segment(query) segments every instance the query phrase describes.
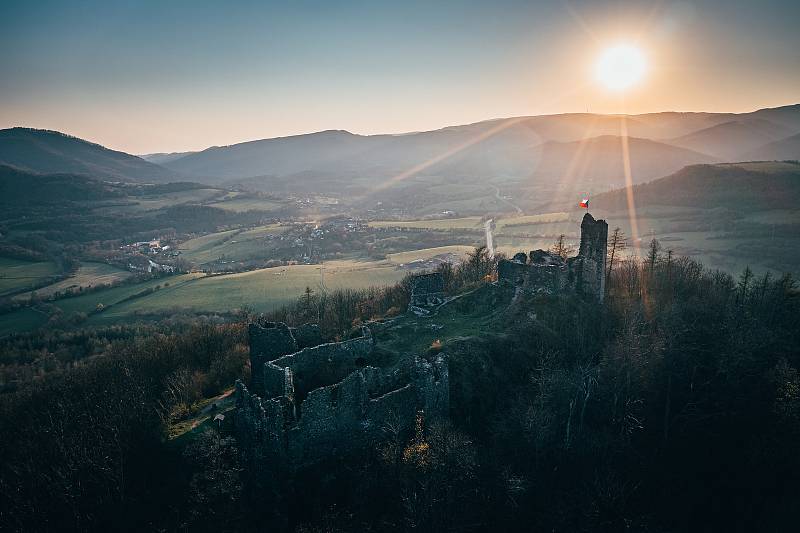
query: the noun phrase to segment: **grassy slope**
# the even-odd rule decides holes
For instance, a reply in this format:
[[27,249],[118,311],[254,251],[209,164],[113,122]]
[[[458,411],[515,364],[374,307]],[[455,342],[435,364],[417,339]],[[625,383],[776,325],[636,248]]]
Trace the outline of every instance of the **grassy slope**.
[[181,244],[179,248],[186,259],[200,264],[218,259],[223,256],[228,259],[239,260],[246,260],[262,247],[264,237],[269,234],[277,234],[284,230],[280,225],[267,225],[244,231],[232,230],[215,233],[192,239]]
[[36,262],[0,257],[0,295],[13,291],[33,286],[48,278],[58,274],[58,269],[54,263],[44,261]]
[[[173,308],[183,308],[198,311],[227,311],[248,305],[257,311],[266,311],[295,300],[308,286],[319,291],[321,277],[319,265],[295,265],[257,270],[244,273],[207,277],[191,283],[175,284],[145,297],[136,299],[117,306],[102,314],[102,320],[117,319],[134,312],[152,312]],[[362,262],[345,260],[328,262],[324,266],[324,280],[326,289],[345,288],[364,288],[391,284],[401,279],[406,273],[385,262]]]
[[98,304],[102,304],[107,307],[140,293],[144,290],[168,283],[173,286],[182,284],[201,276],[201,274],[187,274],[158,279],[153,279],[138,283],[111,288],[73,297],[57,300],[54,304],[67,314],[79,312],[88,313],[94,311]]
[[[79,287],[87,288],[103,284],[111,284],[129,277],[133,274],[127,271],[114,266],[103,263],[91,262],[86,262],[81,265],[76,273],[68,278],[42,288],[36,291],[37,295],[47,297],[56,292],[63,291],[71,288],[76,291]],[[18,295],[14,298],[17,300],[23,300],[30,297],[31,293],[29,292]]]
[[[401,221],[378,221],[370,222],[370,226],[378,228],[386,227],[413,228],[440,230],[462,229],[475,230],[483,230],[483,223],[481,217],[474,216],[459,218]],[[569,213],[563,212],[549,213],[537,215],[530,215],[503,217],[495,220],[496,229],[497,233],[515,230],[517,227],[560,222],[569,220]]]
[[42,326],[49,320],[47,315],[30,308],[22,308],[10,313],[0,314],[0,337],[14,333],[24,332],[33,330]]
[[243,212],[252,210],[265,211],[270,211],[281,208],[283,204],[263,198],[249,197],[242,198],[235,198],[223,201],[208,204],[210,206],[236,212]]

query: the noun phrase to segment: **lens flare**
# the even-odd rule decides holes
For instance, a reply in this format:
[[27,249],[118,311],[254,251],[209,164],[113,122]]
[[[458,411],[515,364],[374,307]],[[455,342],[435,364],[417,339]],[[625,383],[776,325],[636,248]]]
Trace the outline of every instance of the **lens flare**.
[[601,54],[595,66],[595,74],[597,79],[609,89],[619,91],[629,88],[641,80],[646,71],[646,62],[644,54],[635,46],[620,44],[607,49]]

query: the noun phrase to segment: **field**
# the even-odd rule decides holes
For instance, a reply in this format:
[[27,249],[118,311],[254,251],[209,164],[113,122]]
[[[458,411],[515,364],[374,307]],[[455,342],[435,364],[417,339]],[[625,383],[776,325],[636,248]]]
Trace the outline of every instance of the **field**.
[[175,205],[190,203],[199,203],[211,200],[224,194],[223,190],[209,188],[207,189],[193,189],[159,194],[147,196],[128,196],[126,205],[116,205],[112,207],[101,207],[99,211],[118,212],[127,212],[129,213],[151,211],[162,209]]
[[[376,221],[368,223],[371,227],[380,228],[394,227],[399,228],[409,228],[439,230],[484,230],[484,221],[483,217],[469,217],[440,219],[401,221]],[[565,212],[559,212],[536,215],[510,216],[495,219],[495,234],[517,233],[520,228],[526,228],[539,225],[566,222],[570,220],[570,214]]]
[[183,243],[179,247],[183,257],[191,261],[201,264],[223,258],[230,260],[245,260],[250,258],[264,247],[263,240],[266,235],[279,233],[283,230],[279,224],[258,227],[244,231],[234,230],[219,232],[192,239]]
[[46,314],[31,308],[23,308],[7,314],[0,314],[0,337],[16,333],[34,330],[42,326],[47,322],[48,318]]
[[452,246],[446,246],[388,254],[387,260],[396,265],[404,265],[415,261],[426,260],[440,255],[451,254],[463,256],[475,248],[468,246],[454,245]]
[[29,287],[33,287],[54,276],[58,275],[58,270],[55,264],[51,262],[34,262],[0,257],[0,296],[21,290]]
[[235,197],[212,203],[206,204],[210,206],[236,212],[242,212],[254,210],[261,211],[272,211],[280,208],[284,205],[276,201],[263,198],[247,196]]
[[[644,257],[649,242],[654,236],[659,242],[663,251],[673,250],[675,254],[690,257],[699,261],[709,268],[724,270],[737,276],[747,265],[758,274],[769,271],[778,275],[787,272],[797,275],[800,262],[800,234],[797,230],[800,222],[800,210],[772,210],[753,212],[746,211],[734,212],[725,207],[710,207],[702,209],[666,206],[650,206],[637,212],[638,243],[630,239],[630,251]],[[625,212],[612,212],[608,213],[597,213],[608,220],[610,231],[619,226],[629,238],[633,235],[632,223]]]
[[67,315],[74,313],[90,313],[94,311],[100,306],[110,310],[114,305],[131,298],[135,298],[144,291],[151,290],[161,290],[156,287],[174,286],[189,282],[194,279],[202,276],[202,274],[187,274],[157,279],[153,279],[137,283],[126,284],[108,289],[92,292],[78,296],[60,299],[53,303]]
[[[663,252],[671,250],[677,255],[688,256],[701,262],[709,268],[722,270],[738,275],[747,265],[758,273],[769,271],[775,274],[790,272],[797,274],[800,261],[800,210],[780,209],[761,211],[734,210],[730,207],[716,206],[701,209],[685,207],[653,205],[637,210],[638,241],[634,242],[632,224],[627,212],[592,212],[597,217],[607,219],[610,233],[618,226],[630,240],[626,254],[645,255],[648,243],[653,237],[659,241]],[[569,245],[578,247],[580,234],[580,221],[585,211],[576,209],[572,212],[545,213],[541,215],[504,217],[495,220],[494,241],[495,249],[510,256],[517,252],[550,247],[560,234],[564,234]],[[376,228],[400,227],[434,231],[451,231],[456,237],[461,229],[474,236],[484,228],[481,217],[463,217],[450,219],[394,221],[377,221],[370,224]],[[428,258],[435,253],[413,251],[390,255],[388,259],[398,264]],[[440,253],[468,247],[443,246]]]
[[[84,289],[106,284],[112,284],[130,277],[132,273],[114,266],[103,263],[89,262],[81,263],[81,265],[76,273],[68,278],[36,290],[36,294],[41,297],[48,297],[54,293],[69,290],[77,291],[79,288]],[[32,293],[28,292],[16,296],[15,299],[22,300],[30,298]]]
[[245,307],[261,312],[274,309],[297,299],[308,286],[318,292],[323,282],[326,290],[341,288],[366,288],[372,286],[390,285],[402,279],[405,273],[389,262],[364,262],[345,260],[327,262],[323,265],[296,265],[264,269],[235,274],[201,277],[190,282],[174,283],[148,295],[122,303],[97,316],[99,321],[117,320],[133,313],[151,313],[176,308],[197,311],[213,311],[222,312]]
[[[365,261],[343,260],[327,262],[323,265],[296,265],[257,270],[238,274],[207,276],[199,273],[180,275],[123,285],[78,296],[59,299],[52,303],[68,317],[80,312],[89,315],[88,325],[108,324],[131,319],[134,314],[160,314],[174,310],[186,310],[194,312],[224,312],[247,307],[259,312],[268,311],[294,301],[309,287],[317,291],[322,289],[331,290],[341,288],[363,288],[395,284],[407,274],[390,261],[371,262]],[[0,335],[31,330],[44,324],[47,319],[46,315],[31,308],[24,308],[0,316]]]

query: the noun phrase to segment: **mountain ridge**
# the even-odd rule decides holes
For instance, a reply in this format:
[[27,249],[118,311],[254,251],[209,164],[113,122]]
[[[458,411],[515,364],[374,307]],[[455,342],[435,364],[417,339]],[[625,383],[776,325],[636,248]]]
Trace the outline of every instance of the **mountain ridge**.
[[160,182],[181,179],[180,175],[174,171],[127,153],[110,149],[98,144],[58,131],[21,127],[0,130],[0,163],[36,173],[74,173],[106,179],[137,182]]

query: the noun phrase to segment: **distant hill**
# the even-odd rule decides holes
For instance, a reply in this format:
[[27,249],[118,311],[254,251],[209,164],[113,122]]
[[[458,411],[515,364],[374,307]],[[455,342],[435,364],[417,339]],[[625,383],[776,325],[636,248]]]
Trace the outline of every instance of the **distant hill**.
[[[526,177],[537,170],[537,147],[549,148],[548,142],[563,143],[620,134],[622,118],[615,116],[581,114],[567,114],[554,116],[505,119],[401,135],[382,135],[362,136],[343,131],[328,131],[304,135],[254,141],[223,147],[216,147],[175,159],[161,161],[165,166],[183,174],[213,180],[227,180],[257,176],[279,177],[315,174],[320,177],[370,174],[378,178],[390,177],[421,165],[418,174],[439,175],[467,174],[471,176],[502,175]],[[657,128],[641,124],[634,117],[626,119],[629,134],[636,137],[638,132],[659,132]],[[714,160],[707,156],[693,155],[686,161],[670,167],[671,172],[685,164]],[[547,171],[562,172],[569,163],[548,161]]]
[[[616,157],[610,137],[619,137],[625,129],[630,137],[657,143],[649,145],[632,139],[631,144],[657,159],[650,163],[639,157],[635,174],[644,180],[675,171],[686,164],[738,160],[741,153],[800,131],[800,105],[745,113],[682,113],[670,112],[623,116],[579,113],[498,119],[428,131],[396,135],[358,135],[339,130],[253,141],[209,149],[181,156],[177,154],[155,154],[152,159],[177,172],[213,183],[257,177],[261,182],[297,177],[305,181],[359,178],[383,180],[408,172],[419,175],[439,176],[445,179],[504,177],[527,179],[533,175],[552,179],[552,174],[562,174],[570,167],[571,159],[557,159],[549,154],[563,153],[566,158],[575,153],[575,147],[554,145],[594,139],[590,148],[603,158],[608,144],[608,163],[599,162],[596,173],[588,172],[601,183],[612,175],[615,182],[620,176],[611,161]],[[671,148],[672,140],[681,146]]]
[[583,188],[623,183],[620,134],[628,132],[634,181],[639,182],[668,174],[690,164],[763,159],[797,158],[795,135],[800,134],[800,104],[745,113],[685,113],[669,112],[622,116],[576,113],[497,119],[427,131],[393,135],[359,135],[339,130],[252,141],[195,152],[146,154],[147,160],[56,132],[23,128],[0,130],[0,163],[35,172],[85,174],[102,179],[143,182],[163,182],[189,179],[213,184],[247,183],[256,188],[346,194],[403,176],[419,176],[452,183],[482,183],[489,178],[521,183],[558,185],[563,179],[581,180]]
[[[548,142],[541,146],[541,160],[535,171],[547,175],[558,176],[577,183],[585,183],[587,188],[612,184],[624,184],[625,171],[623,164],[624,156],[622,138],[615,136],[606,135],[585,140],[566,143]],[[646,139],[627,138],[632,178],[635,183],[645,182],[692,164],[715,162],[714,158],[686,149]]]
[[144,154],[137,156],[147,161],[156,164],[161,165],[165,163],[171,162],[196,152],[183,152],[161,153]]
[[38,174],[5,165],[0,165],[0,204],[12,204],[10,205],[61,203],[65,201],[88,201],[119,197],[124,195],[118,189],[110,184],[98,181],[83,175],[68,174],[64,173],[56,174]]
[[0,163],[36,173],[63,173],[84,174],[102,179],[111,179],[123,181],[149,182],[177,181],[180,177],[176,172],[123,152],[115,151],[87,141],[58,132],[25,128],[0,129]]
[[747,159],[756,160],[800,160],[800,133],[792,136],[766,144],[746,154]]
[[740,115],[738,116],[757,118],[767,120],[776,124],[782,125],[796,132],[800,132],[800,104],[795,104],[773,108],[767,108],[752,112]]
[[[772,209],[797,209],[797,199],[800,194],[800,164],[788,162],[757,162],[753,163],[705,165],[695,165],[687,167],[669,176],[646,183],[633,186],[633,195],[637,207],[658,205],[663,206],[726,208],[745,211]],[[620,189],[595,196],[592,200],[592,208],[606,213],[627,210],[627,189]]]
[[668,141],[670,144],[703,152],[725,161],[739,161],[744,160],[745,154],[768,143],[784,138],[794,132],[788,126],[777,124],[761,118],[750,118],[730,121],[697,131]]

